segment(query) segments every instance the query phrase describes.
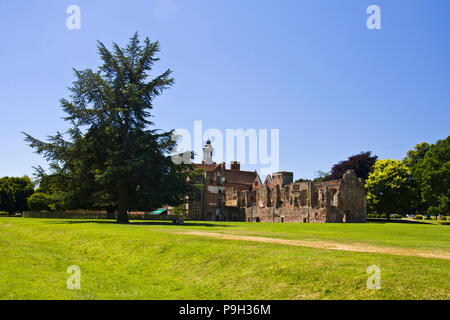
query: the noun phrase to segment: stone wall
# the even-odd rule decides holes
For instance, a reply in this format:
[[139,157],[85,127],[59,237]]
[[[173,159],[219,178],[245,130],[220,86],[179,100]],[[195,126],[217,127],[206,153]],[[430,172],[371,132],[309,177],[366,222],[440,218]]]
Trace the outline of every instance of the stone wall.
[[306,223],[309,222],[309,218],[310,208],[287,208],[283,207],[277,208],[272,207],[266,208],[260,208],[253,206],[245,209],[245,218],[247,222],[283,222],[287,223],[302,222]]
[[304,223],[308,222],[319,223],[333,222],[337,223],[344,222],[366,222],[366,197],[362,180],[357,178],[353,171],[348,171],[341,180],[337,180],[320,183],[307,182],[293,183],[287,185],[275,184],[271,187],[267,186],[262,187],[256,191],[256,205],[249,206],[244,194],[240,203],[245,205],[245,221],[254,222],[287,222]]

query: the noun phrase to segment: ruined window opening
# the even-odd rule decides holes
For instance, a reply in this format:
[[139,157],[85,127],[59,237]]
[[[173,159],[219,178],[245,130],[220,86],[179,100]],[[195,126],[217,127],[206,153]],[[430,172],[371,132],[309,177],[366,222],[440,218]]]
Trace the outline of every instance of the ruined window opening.
[[301,206],[307,206],[308,191],[306,190],[301,190],[300,193],[300,198]]
[[285,221],[285,217],[281,217],[281,223],[284,223]]
[[331,200],[330,202],[331,206],[337,206],[337,189],[333,189],[335,188],[331,189],[330,190],[330,196]]

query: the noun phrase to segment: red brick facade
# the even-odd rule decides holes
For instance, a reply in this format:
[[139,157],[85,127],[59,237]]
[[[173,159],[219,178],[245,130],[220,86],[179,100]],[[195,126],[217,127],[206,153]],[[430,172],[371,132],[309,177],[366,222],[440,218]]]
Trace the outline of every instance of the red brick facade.
[[[256,171],[241,171],[239,162],[234,161],[230,164],[230,169],[226,169],[225,163],[217,164],[211,162],[211,154],[208,155],[209,163],[193,164],[198,169],[204,169],[204,175],[194,182],[199,185],[201,190],[195,198],[187,198],[186,209],[189,219],[209,221],[237,221],[260,222],[291,222],[302,223],[313,222],[317,223],[334,222],[366,222],[366,197],[362,181],[352,171],[348,171],[342,179],[320,183],[310,181],[293,183],[293,172],[279,172],[268,175],[263,184]],[[211,152],[210,140],[205,147]]]

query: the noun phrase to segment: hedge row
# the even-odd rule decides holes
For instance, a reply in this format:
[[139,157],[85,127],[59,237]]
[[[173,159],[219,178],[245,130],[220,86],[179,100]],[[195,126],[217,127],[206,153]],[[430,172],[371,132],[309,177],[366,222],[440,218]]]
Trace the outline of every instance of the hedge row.
[[[116,219],[118,215],[114,214],[109,214],[105,212],[101,211],[97,211],[63,212],[29,211],[23,213],[23,218],[37,218],[60,219]],[[152,215],[148,213],[129,213],[129,220],[164,220],[168,221],[174,218],[166,215]]]
[[[382,218],[386,219],[387,217],[387,215],[385,214],[367,214],[367,218]],[[391,214],[391,218],[396,219],[401,219],[402,217],[402,216],[397,214],[393,214],[392,216]]]

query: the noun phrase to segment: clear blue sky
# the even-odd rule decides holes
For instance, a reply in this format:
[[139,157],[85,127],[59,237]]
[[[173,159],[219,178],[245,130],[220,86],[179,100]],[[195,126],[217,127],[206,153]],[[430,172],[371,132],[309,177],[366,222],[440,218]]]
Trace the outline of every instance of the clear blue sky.
[[[402,159],[407,151],[420,141],[434,142],[449,135],[450,81],[450,1],[324,0],[293,1],[231,0],[167,0],[154,1],[23,0],[0,2],[0,120],[0,175],[19,176],[33,173],[31,166],[46,163],[26,145],[20,132],[25,131],[40,139],[66,128],[58,100],[68,96],[67,88],[74,79],[72,69],[96,68],[99,63],[95,40],[100,40],[110,47],[112,40],[124,45],[135,31],[160,42],[162,50],[156,72],[171,68],[177,84],[156,100],[154,114],[157,127],[165,129],[180,128],[193,129],[193,120],[202,120],[205,128],[256,128],[280,128],[280,170],[295,171],[295,177],[312,178],[317,170],[327,171],[335,163],[361,151],[372,151],[381,158]],[[382,30],[368,30],[366,26],[366,9],[372,3],[381,7]],[[66,9],[71,3],[81,7],[81,30],[66,29]]]

